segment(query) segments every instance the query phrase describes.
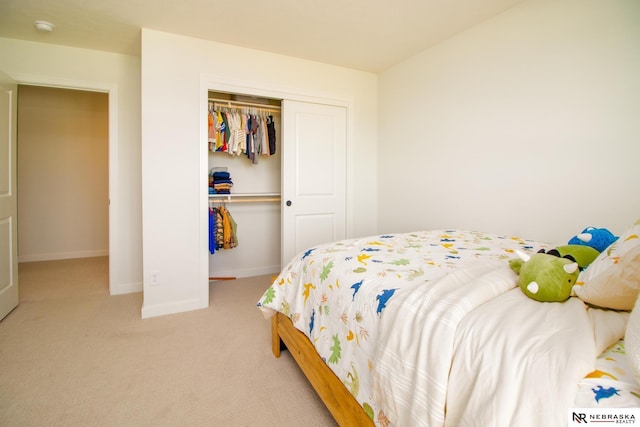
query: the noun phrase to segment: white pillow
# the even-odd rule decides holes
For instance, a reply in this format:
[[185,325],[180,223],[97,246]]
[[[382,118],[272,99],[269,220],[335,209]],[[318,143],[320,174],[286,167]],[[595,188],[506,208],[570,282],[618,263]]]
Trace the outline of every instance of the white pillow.
[[605,350],[625,336],[627,326],[630,313],[625,311],[618,311],[591,307],[586,310],[593,326],[596,349],[596,355],[602,354]]
[[627,360],[636,379],[640,384],[640,303],[636,302],[635,306],[630,315],[628,320],[625,337],[625,349],[627,357]]
[[604,251],[580,274],[574,287],[575,294],[583,301],[599,307],[631,311],[640,291],[640,219],[632,227],[620,236],[618,240],[611,245]]

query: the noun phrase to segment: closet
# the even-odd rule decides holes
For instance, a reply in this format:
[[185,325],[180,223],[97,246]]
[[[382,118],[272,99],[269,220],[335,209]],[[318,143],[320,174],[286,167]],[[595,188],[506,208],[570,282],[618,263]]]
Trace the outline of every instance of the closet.
[[223,151],[208,149],[215,136],[206,141],[209,171],[226,172],[233,185],[229,188],[224,181],[226,175],[222,174],[220,189],[229,190],[229,194],[208,194],[208,204],[211,209],[222,205],[231,215],[236,225],[237,245],[231,249],[218,250],[209,255],[209,278],[234,278],[277,273],[297,253],[314,245],[346,238],[346,174],[347,106],[321,102],[308,102],[242,95],[209,90],[207,112],[218,112],[268,115],[273,117],[276,141],[275,152],[258,156],[257,160],[251,160],[244,154],[238,155]]
[[[214,211],[220,208],[228,211],[236,225],[235,235],[238,244],[228,249],[220,248],[209,254],[209,275],[211,279],[242,277],[273,273],[280,269],[281,237],[281,210],[280,205],[281,183],[281,109],[280,100],[254,97],[209,91],[208,102],[209,137],[207,143],[209,182],[208,207]],[[229,137],[240,129],[245,139],[247,123],[243,120],[252,118],[258,122],[257,128],[264,136],[269,129],[275,133],[275,147],[266,155],[254,150],[253,159],[248,157],[251,147],[240,148],[236,139]],[[214,172],[224,178],[215,181],[223,183],[214,190],[212,176]],[[223,127],[225,136],[210,134],[212,118],[214,130]],[[266,128],[266,120],[272,121],[272,129]],[[225,182],[224,173],[227,174],[230,185]],[[225,120],[221,123],[217,123],[220,117]],[[215,143],[219,145],[216,151]]]

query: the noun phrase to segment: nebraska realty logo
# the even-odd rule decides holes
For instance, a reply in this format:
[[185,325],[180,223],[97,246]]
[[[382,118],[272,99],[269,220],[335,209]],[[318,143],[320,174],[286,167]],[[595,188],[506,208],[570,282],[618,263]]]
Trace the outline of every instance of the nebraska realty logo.
[[617,424],[634,425],[640,422],[640,408],[576,408],[568,410],[569,421],[568,426],[581,426],[587,424],[595,424],[602,425]]

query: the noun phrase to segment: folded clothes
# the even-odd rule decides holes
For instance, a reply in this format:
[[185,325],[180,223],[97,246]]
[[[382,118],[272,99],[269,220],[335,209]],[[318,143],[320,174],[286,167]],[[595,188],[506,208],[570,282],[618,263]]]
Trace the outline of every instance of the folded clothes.
[[215,172],[212,174],[214,179],[230,179],[230,173],[228,172],[218,171],[220,172]]
[[215,170],[215,168],[212,168],[209,175],[209,190],[210,194],[230,194],[230,191],[233,185],[230,175],[228,171]]

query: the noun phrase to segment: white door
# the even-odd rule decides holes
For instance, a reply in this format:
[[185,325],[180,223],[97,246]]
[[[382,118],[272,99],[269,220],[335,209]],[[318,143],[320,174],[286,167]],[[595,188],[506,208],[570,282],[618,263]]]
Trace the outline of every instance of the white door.
[[346,107],[284,100],[282,104],[282,126],[283,130],[282,161],[282,266],[286,265],[295,255],[316,245],[346,238]]
[[7,314],[17,306],[18,302],[17,206],[16,187],[16,157],[17,141],[16,136],[17,114],[17,84],[9,77],[0,71],[0,319],[4,318]]

